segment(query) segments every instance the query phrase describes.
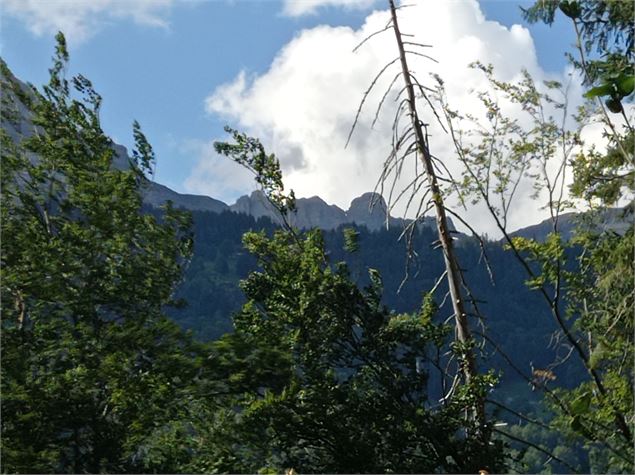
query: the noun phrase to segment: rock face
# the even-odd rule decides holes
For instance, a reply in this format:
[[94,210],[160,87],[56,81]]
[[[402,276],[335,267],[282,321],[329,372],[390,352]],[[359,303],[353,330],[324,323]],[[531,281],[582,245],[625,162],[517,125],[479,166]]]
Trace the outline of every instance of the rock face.
[[275,222],[276,220],[275,210],[265,197],[261,191],[253,191],[250,196],[245,195],[239,198],[236,203],[230,206],[229,209],[234,212],[248,215],[257,219],[264,216],[269,217]]
[[207,196],[187,194],[180,194],[163,185],[152,182],[146,190],[143,197],[145,203],[155,207],[159,207],[169,200],[173,202],[173,205],[177,208],[181,208],[193,211],[209,211],[219,213],[230,209],[225,203]]
[[[32,121],[33,115],[31,111],[24,103],[35,99],[35,95],[28,85],[16,78],[10,70],[4,61],[0,57],[0,84],[2,93],[1,106],[3,110],[3,115],[1,123],[2,127],[13,141],[16,141],[23,137],[29,137],[34,134],[35,128]],[[5,120],[5,113],[11,119]]]
[[[355,224],[366,227],[373,232],[387,226],[404,226],[409,221],[399,218],[387,217],[387,206],[382,196],[375,193],[366,193],[352,201],[347,212],[337,206],[328,204],[318,196],[296,199],[297,212],[292,214],[289,219],[291,225],[301,229],[318,228],[326,230],[332,230],[346,224]],[[158,208],[171,200],[175,207],[195,211],[208,211],[218,213],[229,211],[246,214],[258,218],[265,216],[270,218],[273,222],[279,222],[280,218],[275,210],[260,191],[254,191],[251,195],[239,198],[235,204],[229,206],[222,202],[207,196],[178,193],[163,185],[150,181],[143,192],[144,203]],[[13,116],[11,121],[3,120],[1,126],[15,142],[33,134],[35,130],[32,119],[33,115],[26,104],[31,100],[38,100],[30,87],[15,77],[0,57],[0,78],[2,85],[2,106]],[[112,166],[117,169],[124,170],[130,167],[130,157],[125,147],[112,142],[112,148],[115,154]],[[423,226],[434,225],[434,218],[424,218]],[[37,161],[38,157],[34,156],[32,160]]]
[[381,195],[374,193],[365,193],[352,201],[346,214],[349,222],[355,223],[359,225],[364,225],[370,230],[374,231],[386,226],[386,224],[397,224],[397,221],[404,221],[390,218],[385,200]]
[[291,218],[291,224],[301,229],[307,229],[316,227],[327,230],[336,228],[347,221],[345,212],[335,205],[329,205],[320,198],[316,196],[309,198],[303,198],[296,200],[297,211]]
[[[315,227],[327,230],[334,229],[347,222],[346,213],[338,207],[334,205],[329,205],[320,198],[316,196],[309,198],[300,198],[296,200],[296,205],[297,211],[288,216],[290,224],[301,229],[307,229]],[[236,203],[229,208],[235,212],[249,215],[255,218],[266,216],[270,218],[273,222],[278,222],[280,219],[274,207],[270,204],[261,191],[253,191],[250,196],[244,196],[238,199]]]
[[[289,217],[290,224],[301,229],[318,228],[326,230],[332,230],[346,224],[354,224],[367,227],[370,231],[376,231],[386,226],[387,222],[389,226],[404,226],[409,221],[399,218],[387,217],[387,204],[381,195],[368,192],[353,200],[346,212],[337,206],[328,204],[323,200],[316,196],[309,198],[300,198],[296,200],[297,211]],[[238,199],[236,203],[229,207],[231,211],[246,214],[257,218],[265,216],[278,223],[279,218],[275,210],[260,191],[255,191],[249,196],[244,196]],[[434,218],[425,218],[423,222],[425,226],[434,225]]]

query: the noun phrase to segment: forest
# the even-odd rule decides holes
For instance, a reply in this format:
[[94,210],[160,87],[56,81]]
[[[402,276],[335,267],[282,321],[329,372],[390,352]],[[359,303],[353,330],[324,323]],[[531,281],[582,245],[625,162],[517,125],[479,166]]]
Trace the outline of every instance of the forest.
[[[523,11],[526,21],[551,25],[556,17],[570,22],[578,38],[568,57],[583,81],[583,103],[575,113],[575,128],[545,110],[569,117],[565,86],[552,80],[538,85],[527,72],[516,82],[501,81],[492,65],[473,63],[491,92],[479,93],[484,120],[464,113],[446,93],[443,79],[423,87],[408,64],[417,47],[399,28],[399,18],[409,13],[389,0],[391,18],[382,34],[394,36],[397,59],[389,65],[396,74],[388,90],[398,90],[393,142],[380,182],[390,204],[423,193],[416,215],[401,226],[372,230],[352,223],[329,230],[300,230],[291,225],[296,198],[286,187],[279,160],[255,137],[226,126],[226,140],[214,143],[216,152],[248,169],[280,220],[231,212],[189,211],[172,205],[150,206],[142,198],[152,179],[156,156],[139,122],[131,127],[135,145],[125,166],[118,164],[113,140],[101,129],[101,97],[86,76],[68,76],[69,49],[63,32],[58,33],[47,85],[24,87],[2,60],[1,198],[1,471],[7,473],[634,473],[635,284],[633,92],[635,88],[634,2],[606,0],[541,0]],[[535,190],[536,204],[550,211],[543,235],[511,231],[508,223],[517,188],[526,182]],[[424,121],[437,120],[453,140],[452,156],[461,164],[461,176],[452,175],[444,166]],[[453,203],[477,202],[490,214],[502,238],[483,237]],[[602,124],[606,150],[584,141],[580,131],[591,120]],[[392,191],[406,162],[417,160],[421,173],[404,190]],[[564,226],[574,200],[585,207]],[[369,88],[358,107],[381,110],[382,104],[367,104]],[[361,133],[353,110],[350,141]],[[21,136],[27,116],[34,133]],[[606,226],[609,214],[625,226]],[[514,118],[509,103],[526,118]]]

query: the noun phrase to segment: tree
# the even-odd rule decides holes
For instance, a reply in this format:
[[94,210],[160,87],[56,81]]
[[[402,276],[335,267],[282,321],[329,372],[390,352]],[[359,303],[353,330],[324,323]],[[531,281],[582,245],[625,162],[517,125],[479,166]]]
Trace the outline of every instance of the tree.
[[[494,385],[495,378],[490,374],[457,389],[452,397],[435,403],[428,400],[427,383],[430,371],[438,371],[445,382],[446,374],[440,362],[441,347],[446,346],[449,327],[432,322],[436,307],[431,296],[426,296],[421,312],[415,315],[394,315],[381,304],[382,281],[377,271],[369,269],[371,285],[362,291],[352,282],[343,263],[329,264],[321,233],[316,230],[300,235],[288,225],[269,238],[263,233],[249,233],[243,238],[247,249],[258,257],[261,271],[251,273],[242,285],[248,301],[234,318],[237,334],[264,347],[269,346],[288,355],[283,388],[261,387],[257,393],[245,395],[242,424],[255,440],[259,455],[249,469],[279,470],[291,467],[301,471],[324,472],[378,471],[423,472],[474,472],[479,469],[500,470],[504,456],[500,443],[485,444],[477,430],[478,421],[466,421],[464,414]],[[216,150],[253,170],[271,202],[283,216],[294,208],[293,195],[284,195],[279,165],[274,156],[267,154],[259,141],[229,129],[235,140],[235,144],[215,143]],[[460,358],[464,350],[457,345],[449,351]],[[352,251],[352,237],[349,231],[347,240]]]
[[[546,2],[537,2],[530,8],[523,11],[527,21],[552,24],[556,14],[563,14],[571,21],[577,40],[575,54],[567,53],[569,60],[582,75],[584,84],[590,88],[585,95],[595,107],[585,113],[584,121],[597,114],[605,126],[611,152],[604,154],[591,150],[578,156],[573,168],[576,181],[573,191],[578,195],[590,196],[609,192],[604,198],[610,197],[612,203],[618,198],[620,189],[626,187],[633,191],[633,142],[634,132],[623,104],[627,102],[635,89],[635,29],[632,20],[635,15],[635,6],[633,2],[614,0],[553,0]],[[620,115],[627,127],[621,131],[615,119],[616,113]]]
[[[384,183],[393,177],[389,200],[392,201],[392,193],[406,160],[411,156],[423,166],[423,172],[419,174],[397,195],[396,202],[410,192],[410,197],[406,206],[406,213],[418,190],[424,190],[415,219],[404,229],[409,245],[418,222],[427,212],[434,210],[438,240],[438,247],[442,250],[445,270],[432,290],[436,290],[445,278],[448,290],[443,302],[449,301],[455,323],[455,347],[459,353],[455,369],[461,376],[465,387],[475,390],[474,394],[480,394],[481,377],[477,369],[477,358],[476,341],[473,337],[468,320],[469,315],[481,316],[476,299],[472,296],[457,256],[447,214],[456,215],[446,204],[441,180],[448,180],[441,175],[448,168],[432,153],[426,124],[423,120],[417,98],[417,93],[431,105],[426,92],[408,65],[409,57],[416,55],[431,59],[428,55],[422,53],[421,49],[430,46],[412,41],[409,34],[403,34],[400,30],[396,6],[394,0],[389,0],[390,19],[384,28],[366,37],[354,50],[355,51],[374,36],[390,30],[394,33],[398,55],[383,66],[364,94],[348,138],[353,134],[366,100],[382,75],[394,64],[399,64],[400,70],[394,77],[378,105],[375,117],[376,122],[385,99],[399,78],[404,82],[395,99],[398,104],[393,121],[393,137],[391,150],[384,163],[384,169],[379,181],[383,190]],[[476,422],[472,428],[485,446],[491,437],[491,427],[487,420],[483,397],[475,397],[469,417]],[[405,126],[399,121],[404,114],[410,119]]]
[[[568,175],[575,176],[571,196],[597,199],[605,212],[608,204],[632,199],[633,181],[632,126],[623,104],[633,91],[633,2],[539,1],[527,14],[551,22],[558,7],[572,20],[579,40],[579,58],[570,57],[582,73],[589,90],[584,96],[596,100],[596,110],[588,105],[580,110],[576,118],[581,125],[601,119],[609,142],[609,154],[583,149],[579,131],[567,128],[568,102],[562,85],[552,81],[538,87],[526,72],[517,85],[497,81],[490,66],[475,64],[487,75],[493,92],[480,93],[485,121],[478,120],[450,107],[444,94],[443,81],[439,78],[436,92],[421,84],[408,68],[407,55],[427,56],[421,51],[429,45],[403,40],[398,28],[396,9],[391,1],[391,19],[383,29],[367,37],[362,44],[383,31],[394,30],[400,54],[379,72],[364,95],[353,128],[370,92],[391,65],[400,62],[402,71],[392,81],[377,108],[376,121],[386,96],[400,76],[406,83],[396,96],[398,105],[393,126],[393,148],[385,163],[380,182],[382,186],[391,174],[394,178],[391,194],[406,158],[412,155],[422,160],[425,172],[415,177],[396,199],[413,190],[409,203],[420,188],[425,190],[418,213],[433,210],[437,217],[439,245],[444,251],[449,291],[457,324],[457,341],[473,342],[465,315],[480,313],[454,255],[444,215],[452,214],[475,234],[469,223],[444,204],[448,195],[454,193],[461,203],[484,203],[512,252],[527,273],[529,286],[542,296],[553,316],[558,346],[564,355],[547,368],[534,368],[527,374],[506,357],[518,373],[535,387],[555,377],[552,370],[567,361],[571,355],[585,368],[598,395],[594,401],[602,414],[610,414],[620,440],[615,442],[610,429],[579,430],[581,417],[571,409],[585,406],[568,400],[560,393],[545,389],[559,409],[564,413],[579,435],[587,438],[594,433],[602,433],[603,449],[614,452],[613,468],[630,470],[632,455],[632,398],[628,390],[620,388],[620,402],[611,399],[606,383],[611,380],[632,381],[632,366],[623,363],[616,368],[620,376],[611,376],[608,370],[595,367],[591,358],[592,350],[584,339],[584,312],[570,296],[602,281],[600,260],[588,261],[593,249],[599,249],[597,240],[580,238],[569,245],[560,231],[561,214],[571,205],[565,198]],[[512,237],[508,224],[508,216],[518,192],[523,187],[534,187],[534,197],[545,198],[550,215],[553,234],[544,242]],[[430,153],[426,122],[417,109],[415,90],[430,107],[433,117],[451,134],[457,156],[465,168],[460,180],[454,179],[442,160]],[[628,362],[629,324],[612,325],[621,317],[607,319],[604,330],[619,331],[620,358]],[[527,117],[532,126],[523,128],[520,121],[501,112],[497,94]],[[468,344],[461,368],[466,382],[477,374],[473,364],[475,356]],[[486,440],[489,431],[482,402],[474,407]],[[632,300],[630,293],[621,287],[618,308],[630,308]],[[495,341],[484,331],[484,344],[500,350]],[[402,114],[411,117],[408,126],[400,128]],[[613,256],[616,262],[629,262],[629,255]],[[601,57],[588,60],[590,50],[598,51]],[[586,407],[583,412],[593,426],[590,408]],[[624,128],[610,114],[621,114]],[[618,236],[629,243],[630,233]],[[443,179],[448,183],[444,190],[438,183]],[[600,294],[595,293],[594,302],[601,303]],[[586,228],[594,232],[598,229],[596,224]],[[586,253],[580,258],[580,246]],[[591,302],[590,295],[581,302]],[[563,118],[554,119],[561,112]],[[602,305],[606,316],[608,308]]]
[[184,439],[184,421],[202,349],[163,316],[163,307],[174,304],[171,295],[192,250],[188,216],[167,206],[160,218],[141,212],[143,190],[154,159],[152,149],[136,122],[133,128],[136,147],[127,169],[115,169],[112,143],[101,130],[99,115],[101,99],[87,79],[79,75],[68,81],[64,75],[69,60],[64,35],[59,34],[49,82],[40,92],[32,87],[25,90],[3,65],[3,123],[12,121],[11,112],[24,105],[33,113],[34,134],[14,141],[2,130],[2,362],[2,471],[28,472],[171,471],[177,462],[175,441]]
[[[632,23],[623,21],[625,13],[633,9],[633,2],[539,2],[526,12],[530,20],[542,19],[551,22],[558,7],[572,20],[578,39],[578,58],[570,57],[591,89],[584,95],[589,101],[577,111],[574,128],[567,125],[570,115],[566,88],[552,80],[538,86],[526,72],[519,83],[507,83],[497,80],[491,67],[475,63],[488,79],[491,89],[480,94],[486,121],[480,121],[449,106],[440,81],[437,95],[455,145],[456,154],[464,168],[462,181],[457,183],[461,198],[485,204],[508,246],[527,273],[529,287],[540,293],[553,316],[556,342],[563,355],[546,369],[533,370],[524,377],[536,387],[536,374],[542,378],[574,360],[585,368],[588,378],[574,390],[546,388],[540,384],[557,415],[553,424],[559,431],[584,441],[589,454],[601,452],[592,469],[599,471],[633,471],[633,319],[623,317],[633,311],[633,247],[632,210],[634,165],[632,148],[633,132],[630,116],[621,104],[632,91],[632,49],[622,49],[623,42],[632,44]],[[552,233],[543,242],[512,236],[506,219],[518,189],[524,186],[533,186],[535,198],[543,199],[550,214]],[[574,238],[568,242],[560,227],[562,213],[573,206],[573,199],[585,200],[588,211],[578,224]],[[581,138],[584,126],[594,121],[603,123],[608,144],[606,154],[585,145]],[[617,231],[607,226],[606,221],[616,218],[627,226]],[[595,48],[602,56],[592,64],[586,60],[585,54]],[[574,178],[566,200],[567,176]],[[524,115],[530,126],[522,127],[518,115]],[[501,112],[516,107],[517,116]],[[616,205],[627,205],[621,210],[610,209]],[[608,95],[606,104],[599,99]]]

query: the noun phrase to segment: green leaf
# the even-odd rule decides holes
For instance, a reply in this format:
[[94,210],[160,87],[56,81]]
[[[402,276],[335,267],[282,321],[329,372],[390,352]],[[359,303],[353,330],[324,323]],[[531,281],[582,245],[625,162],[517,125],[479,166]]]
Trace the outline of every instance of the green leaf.
[[581,8],[577,1],[572,0],[568,1],[565,0],[560,3],[559,8],[565,15],[574,20],[580,17],[581,12]]
[[582,415],[588,412],[590,405],[592,397],[589,392],[585,392],[573,400],[570,407],[571,413],[574,415]]
[[575,415],[572,419],[571,423],[571,427],[573,431],[579,432],[583,432],[584,428],[580,420],[580,416],[579,415]]
[[617,88],[621,96],[625,97],[633,93],[635,86],[635,76],[620,76],[616,82]]
[[605,101],[605,103],[608,109],[613,113],[620,113],[623,111],[623,107],[620,100],[616,98],[611,97]]
[[614,93],[614,87],[611,83],[606,83],[599,86],[592,88],[586,92],[583,96],[590,99],[597,97],[608,96]]
[[359,232],[352,227],[348,227],[343,230],[344,236],[344,248],[347,252],[354,253],[359,250]]

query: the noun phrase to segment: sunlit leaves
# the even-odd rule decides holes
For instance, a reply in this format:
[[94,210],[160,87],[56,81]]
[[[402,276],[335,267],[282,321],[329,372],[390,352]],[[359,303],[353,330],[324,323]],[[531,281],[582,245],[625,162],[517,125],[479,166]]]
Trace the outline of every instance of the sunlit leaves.
[[175,454],[185,437],[182,421],[195,372],[197,346],[163,315],[163,307],[171,303],[172,292],[191,253],[190,217],[167,206],[160,219],[142,212],[142,190],[153,159],[152,149],[136,123],[133,132],[136,144],[135,159],[128,170],[114,169],[112,143],[100,128],[99,113],[101,98],[86,78],[78,76],[69,81],[65,78],[68,56],[64,39],[60,33],[49,83],[41,93],[34,89],[27,92],[4,70],[8,93],[31,109],[38,133],[11,144],[3,131],[2,166],[3,197],[2,204],[2,311],[2,403],[3,471],[29,472],[172,471],[178,458]]
[[287,196],[284,192],[284,186],[279,162],[274,154],[267,154],[263,146],[258,139],[250,137],[243,133],[229,127],[225,127],[225,131],[232,136],[234,143],[222,142],[215,142],[214,147],[217,153],[224,155],[253,172],[256,180],[261,186],[265,195],[283,216],[295,210],[295,197],[292,189]]

